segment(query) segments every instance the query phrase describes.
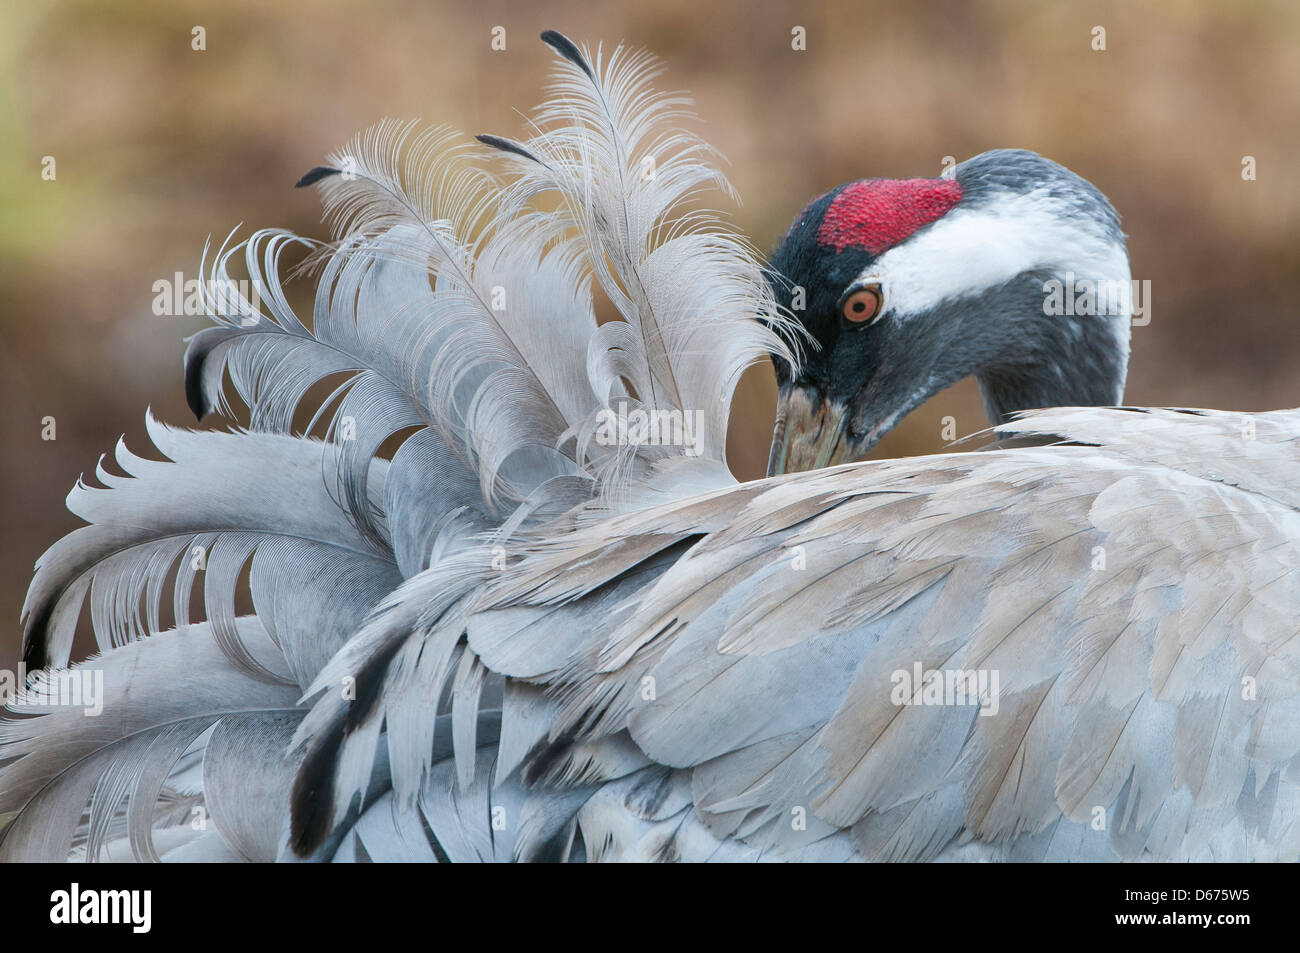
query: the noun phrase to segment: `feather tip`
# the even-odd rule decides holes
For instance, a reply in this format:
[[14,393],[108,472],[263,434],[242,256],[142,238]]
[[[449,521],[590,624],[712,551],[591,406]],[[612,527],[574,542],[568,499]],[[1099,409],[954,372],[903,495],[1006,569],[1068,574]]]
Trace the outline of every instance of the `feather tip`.
[[327,166],[317,166],[312,169],[301,177],[295,184],[295,188],[303,188],[314,184],[330,176],[341,173],[340,169]]
[[593,82],[596,82],[596,77],[591,67],[575,43],[566,36],[554,30],[546,30],[539,36],[542,40],[559,54],[581,68]]

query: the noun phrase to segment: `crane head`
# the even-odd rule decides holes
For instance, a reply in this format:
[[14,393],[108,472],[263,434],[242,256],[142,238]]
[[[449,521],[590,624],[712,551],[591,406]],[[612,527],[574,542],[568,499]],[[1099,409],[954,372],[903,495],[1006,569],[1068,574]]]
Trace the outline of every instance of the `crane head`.
[[[1117,213],[1097,188],[1058,164],[1024,150],[997,150],[971,158],[937,179],[868,179],[845,184],[817,198],[801,212],[771,258],[770,277],[778,302],[791,310],[813,342],[806,360],[796,371],[776,361],[780,397],[768,475],[860,460],[881,437],[931,396],[969,375],[977,378],[991,424],[997,425],[1015,411],[1044,406],[1116,404],[1121,400],[1127,364],[1132,301],[1128,256]],[[1090,287],[1092,308],[1075,308]]]

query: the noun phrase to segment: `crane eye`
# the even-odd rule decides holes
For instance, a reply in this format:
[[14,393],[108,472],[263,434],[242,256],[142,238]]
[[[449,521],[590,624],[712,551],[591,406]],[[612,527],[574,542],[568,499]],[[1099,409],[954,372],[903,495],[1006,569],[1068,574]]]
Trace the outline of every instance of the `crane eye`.
[[882,309],[883,299],[879,285],[872,285],[853,292],[844,302],[842,309],[843,317],[849,322],[855,324],[864,324],[871,321],[879,315]]

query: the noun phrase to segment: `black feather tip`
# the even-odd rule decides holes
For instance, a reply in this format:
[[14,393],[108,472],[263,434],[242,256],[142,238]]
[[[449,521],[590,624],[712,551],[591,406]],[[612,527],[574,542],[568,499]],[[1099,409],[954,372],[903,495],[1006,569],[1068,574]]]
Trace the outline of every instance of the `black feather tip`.
[[329,176],[342,173],[340,169],[326,166],[317,166],[301,177],[295,185],[295,188],[302,188],[312,185]]
[[558,53],[579,67],[595,82],[594,72],[577,46],[567,37],[557,31],[551,30],[546,30],[539,37]]
[[22,659],[23,665],[28,672],[33,672],[47,668],[50,664],[49,649],[49,629],[50,619],[53,613],[53,606],[47,602],[41,602],[27,620]]
[[480,142],[495,149],[520,156],[524,158],[541,164],[541,160],[539,159],[520,144],[512,140],[488,134],[481,134],[474,137]]
[[333,825],[335,789],[335,778],[341,746],[345,737],[345,726],[343,720],[336,720],[319,743],[309,751],[299,767],[291,789],[290,834],[290,846],[299,857],[309,858],[325,844]]
[[[332,721],[309,750],[299,767],[291,789],[290,806],[290,846],[299,857],[308,858],[322,849],[333,834],[336,802],[339,795],[335,781],[343,746],[350,736],[369,718],[381,701],[382,691],[390,663],[402,645],[402,640],[394,640],[367,659],[356,676],[356,696],[342,712],[335,714]],[[359,810],[362,803],[352,805]]]
[[[214,336],[200,332],[189,340],[184,357],[184,385],[187,404],[198,420],[202,420],[212,409],[208,404],[203,388],[202,375],[205,361],[211,349],[208,344]],[[222,329],[211,328],[203,331],[221,331]]]

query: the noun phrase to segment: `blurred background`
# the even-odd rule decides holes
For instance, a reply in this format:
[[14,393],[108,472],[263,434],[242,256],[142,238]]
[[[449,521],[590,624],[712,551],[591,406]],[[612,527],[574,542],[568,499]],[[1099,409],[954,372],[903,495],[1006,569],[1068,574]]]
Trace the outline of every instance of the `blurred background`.
[[[858,177],[938,175],[945,155],[961,160],[992,147],[1028,147],[1066,164],[1102,189],[1123,215],[1135,278],[1151,280],[1151,324],[1135,329],[1127,398],[1130,403],[1257,410],[1300,405],[1300,192],[1295,177],[1300,145],[1300,3],[1134,3],[710,2],[665,0],[625,3],[424,0],[331,4],[301,0],[150,3],[87,1],[0,4],[0,527],[0,666],[11,667],[18,651],[21,601],[38,554],[78,523],[62,506],[67,491],[124,432],[130,446],[144,450],[144,407],[170,423],[193,425],[180,385],[183,339],[203,321],[153,315],[154,281],[195,275],[206,238],[220,239],[241,222],[325,237],[314,192],[292,190],[293,181],[359,130],[386,116],[450,123],[466,131],[519,135],[552,60],[536,34],[555,27],[583,42],[628,43],[657,51],[668,70],[660,86],[689,90],[744,202],[728,213],[767,252],[809,198]],[[915,412],[872,456],[926,453],[942,449],[942,418],[951,414],[963,434],[986,426],[975,385],[967,380]],[[744,380],[730,433],[732,467],[742,479],[762,475],[776,397],[770,368],[762,366]],[[806,28],[806,52],[790,48],[795,25]],[[494,26],[506,28],[506,51],[490,48]],[[1242,160],[1254,156],[1258,180],[1243,181]],[[194,27],[204,27],[206,51],[192,50]],[[54,417],[56,440],[41,439],[47,417]],[[1105,51],[1092,49],[1097,26],[1105,28]],[[47,155],[54,157],[54,180],[41,177]]]

